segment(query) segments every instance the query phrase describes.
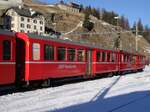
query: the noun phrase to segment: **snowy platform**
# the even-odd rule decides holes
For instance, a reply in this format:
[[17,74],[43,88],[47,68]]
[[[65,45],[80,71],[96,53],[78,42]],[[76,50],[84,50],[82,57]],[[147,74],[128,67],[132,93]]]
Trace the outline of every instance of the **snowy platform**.
[[24,92],[17,93],[0,96],[0,112],[44,112],[52,112],[105,112],[150,112],[150,68],[148,67],[147,66],[144,72],[129,74],[122,76],[115,76],[110,78],[106,78],[95,80],[83,82],[81,82],[74,84],[70,84],[62,86],[51,88],[43,89],[39,89],[34,91]]

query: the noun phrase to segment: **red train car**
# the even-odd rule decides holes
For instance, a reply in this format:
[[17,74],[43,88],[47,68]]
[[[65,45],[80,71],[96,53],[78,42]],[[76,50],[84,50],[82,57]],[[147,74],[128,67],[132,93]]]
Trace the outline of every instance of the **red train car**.
[[108,73],[110,74],[117,73],[119,69],[119,65],[118,67],[119,61],[118,59],[119,53],[120,52],[112,50],[108,50],[100,49],[98,48],[96,51],[96,74]]
[[[129,53],[121,51],[108,50],[97,47],[75,42],[67,41],[57,39],[53,39],[49,37],[45,37],[32,34],[17,33],[5,32],[0,32],[0,49],[1,47],[0,56],[0,70],[2,74],[2,77],[0,77],[0,85],[13,83],[20,84],[25,82],[28,84],[35,81],[42,81],[49,86],[51,79],[59,78],[72,77],[77,77],[79,76],[87,78],[107,73],[108,74],[112,74],[126,71],[130,70],[132,71],[136,70],[140,70],[144,68],[145,64],[144,62],[145,60],[144,56],[136,54]],[[7,47],[5,49],[5,43]]]
[[16,63],[15,59],[16,61],[15,54],[16,56],[15,49],[16,47],[15,34],[11,32],[4,31],[0,31],[0,85],[9,84],[11,84],[15,82],[16,72],[15,73],[16,69]]
[[123,51],[120,51],[119,56],[119,67],[120,65],[119,70],[120,73],[126,71],[131,71],[135,72],[138,71],[142,71],[142,70],[145,66],[146,62],[145,64],[145,56],[141,55],[137,53],[131,53]]

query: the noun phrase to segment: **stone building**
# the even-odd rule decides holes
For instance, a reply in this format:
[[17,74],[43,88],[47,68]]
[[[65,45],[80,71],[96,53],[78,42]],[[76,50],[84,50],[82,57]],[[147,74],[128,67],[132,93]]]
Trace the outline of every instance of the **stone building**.
[[58,7],[62,10],[63,10],[70,13],[79,13],[80,11],[80,5],[76,4],[77,3],[72,3],[72,2],[68,4],[61,2],[57,4],[56,3],[57,7]]

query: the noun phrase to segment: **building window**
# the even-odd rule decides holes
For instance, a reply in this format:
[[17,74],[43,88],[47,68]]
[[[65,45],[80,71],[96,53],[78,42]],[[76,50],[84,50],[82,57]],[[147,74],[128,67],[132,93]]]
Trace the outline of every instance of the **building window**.
[[21,30],[19,31],[24,33],[26,31],[23,30]]
[[4,40],[3,43],[3,60],[11,60],[11,41],[7,40]]
[[22,23],[21,22],[20,27],[24,28],[24,24]]
[[21,17],[21,21],[24,21],[24,17]]
[[43,21],[40,21],[40,24],[43,24]]
[[27,22],[30,22],[30,19],[27,19]]
[[58,47],[57,50],[57,57],[59,58],[56,58],[60,61],[64,61],[66,58],[66,54],[65,56],[66,52],[66,51],[64,47]]
[[30,29],[31,27],[31,25],[27,24],[27,28]]
[[37,28],[35,24],[34,27],[35,31]]
[[73,49],[69,48],[68,51],[68,61],[75,61],[75,57],[76,59],[75,54],[75,49]]
[[33,51],[33,60],[40,60],[40,44],[38,43],[33,43],[33,47],[32,45]]
[[44,60],[54,60],[54,47],[49,45],[44,45]]
[[40,27],[41,32],[43,29],[43,27]]
[[84,61],[84,51],[82,50],[78,50],[77,54],[78,53],[77,55],[78,61],[82,61],[80,62]]
[[33,20],[33,24],[34,22],[36,25],[37,21],[38,20]]

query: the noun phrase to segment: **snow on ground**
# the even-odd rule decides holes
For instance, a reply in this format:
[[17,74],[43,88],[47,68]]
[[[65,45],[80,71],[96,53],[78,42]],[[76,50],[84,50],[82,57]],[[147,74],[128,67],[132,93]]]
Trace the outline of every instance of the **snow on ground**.
[[101,79],[82,82],[74,84],[70,84],[62,86],[51,88],[44,89],[40,89],[33,91],[23,92],[5,95],[4,96],[0,96],[0,112],[44,112],[42,111],[51,112],[105,112],[150,112],[150,68],[148,66],[144,71],[144,72],[129,74],[122,76],[115,76],[111,78],[105,78]]

